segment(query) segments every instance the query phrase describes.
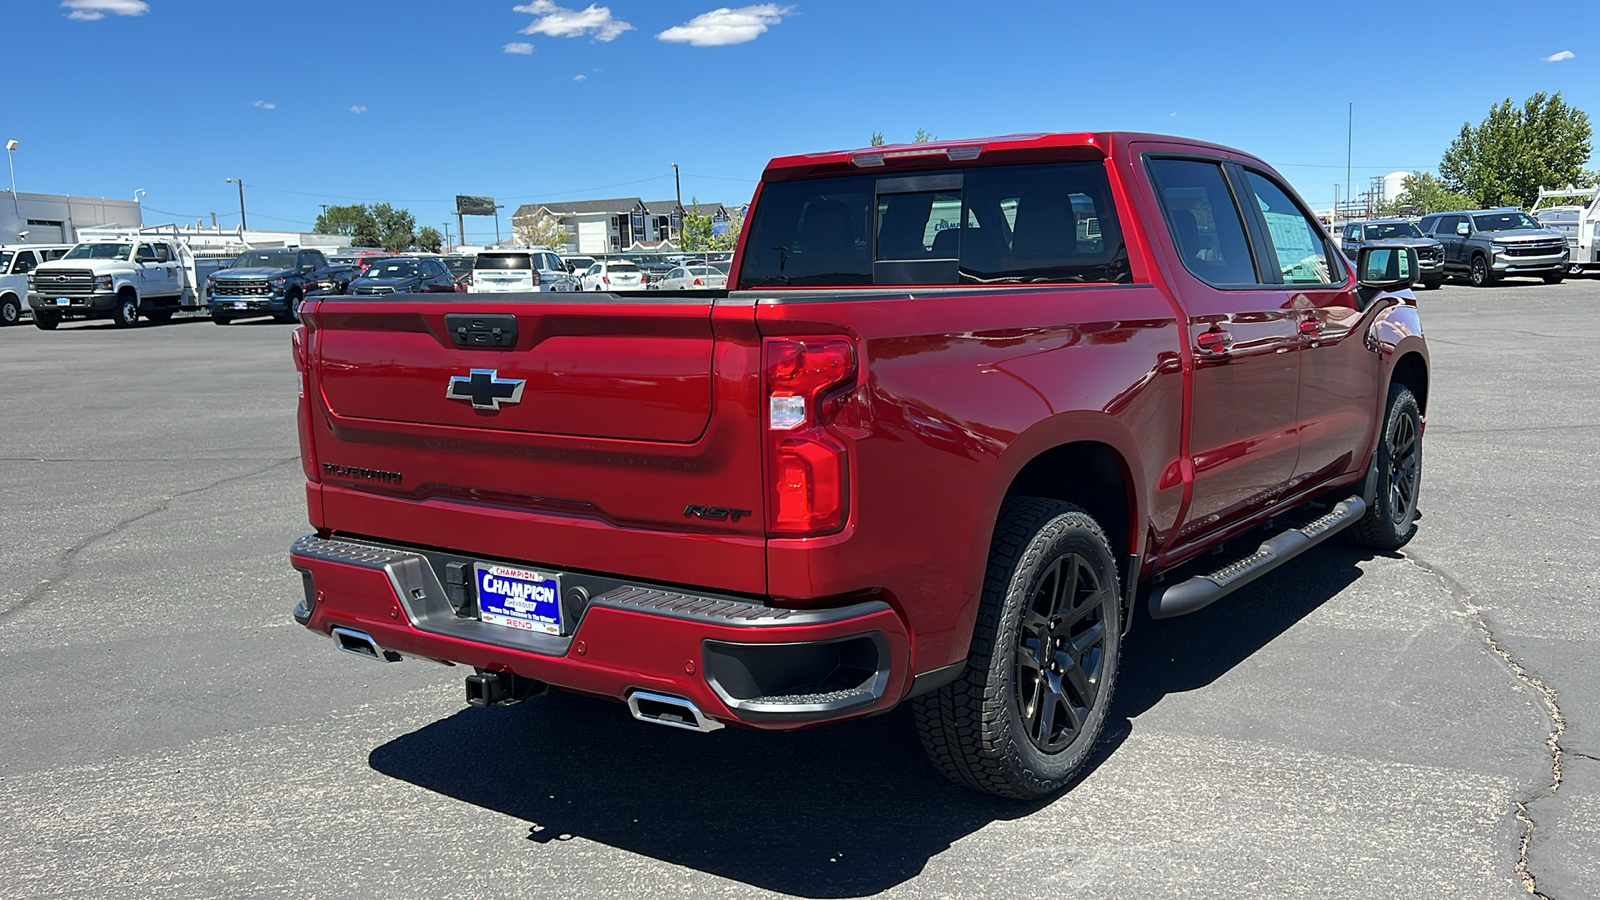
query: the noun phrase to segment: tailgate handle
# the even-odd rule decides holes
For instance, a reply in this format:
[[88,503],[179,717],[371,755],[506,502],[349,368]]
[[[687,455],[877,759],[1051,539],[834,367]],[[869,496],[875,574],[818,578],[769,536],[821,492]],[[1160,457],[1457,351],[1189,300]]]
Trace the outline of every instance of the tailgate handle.
[[514,315],[504,314],[446,314],[445,323],[455,344],[464,348],[495,349],[512,349],[516,344],[518,332],[517,320]]

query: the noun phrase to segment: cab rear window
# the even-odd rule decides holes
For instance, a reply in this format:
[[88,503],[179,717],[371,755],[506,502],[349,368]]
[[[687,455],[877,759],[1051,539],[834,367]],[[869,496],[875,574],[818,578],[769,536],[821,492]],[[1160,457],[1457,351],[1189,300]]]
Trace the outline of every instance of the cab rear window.
[[531,254],[481,254],[477,256],[474,266],[475,270],[528,270],[534,268]]
[[740,287],[808,286],[1120,283],[1132,280],[1117,214],[1102,162],[1072,162],[840,177],[764,185],[741,267]]

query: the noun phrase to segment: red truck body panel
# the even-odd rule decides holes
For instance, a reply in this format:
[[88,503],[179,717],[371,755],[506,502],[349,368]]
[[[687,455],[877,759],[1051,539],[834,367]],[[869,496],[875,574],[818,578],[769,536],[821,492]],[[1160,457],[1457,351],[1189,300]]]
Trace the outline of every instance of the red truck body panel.
[[[887,636],[894,664],[885,695],[853,716],[890,706],[911,691],[913,677],[956,665],[967,657],[997,511],[1019,478],[1072,477],[1049,464],[1065,448],[1091,448],[1120,472],[1117,553],[1139,562],[1134,579],[1177,564],[1311,496],[1360,481],[1370,461],[1396,361],[1411,355],[1424,373],[1428,360],[1415,307],[1394,298],[1364,304],[1349,265],[1336,285],[1214,288],[1187,268],[1144,163],[1149,156],[1200,158],[1277,178],[1260,160],[1216,145],[1152,135],[1084,133],[871,148],[774,159],[762,186],[828,176],[959,171],[1016,163],[1090,159],[1105,167],[1132,278],[1123,284],[895,285],[825,289],[781,285],[682,297],[541,294],[481,300],[323,298],[303,308],[306,393],[302,415],[312,522],[323,537],[367,540],[748,597],[753,603],[798,610],[880,600],[889,607],[857,623],[741,632],[746,640],[770,643],[826,641],[870,630]],[[406,621],[391,585],[372,573],[296,556],[318,586],[309,628],[358,627],[398,653],[451,660],[615,698],[639,688],[688,696],[715,717],[773,729],[797,723],[742,717],[694,674],[700,641],[734,639],[715,627],[602,608],[586,613],[563,654],[541,655],[424,632]],[[844,449],[849,514],[837,532],[798,539],[767,534],[769,487],[776,475],[769,447],[764,341],[848,340],[857,360],[856,379],[836,392],[827,438]],[[490,412],[445,396],[448,379],[482,368],[527,381],[521,403]],[[515,316],[520,331],[514,348],[485,349],[455,344],[444,316],[465,311]],[[751,231],[746,227],[728,281],[738,286]],[[1222,331],[1232,346],[1221,356],[1205,349]]]

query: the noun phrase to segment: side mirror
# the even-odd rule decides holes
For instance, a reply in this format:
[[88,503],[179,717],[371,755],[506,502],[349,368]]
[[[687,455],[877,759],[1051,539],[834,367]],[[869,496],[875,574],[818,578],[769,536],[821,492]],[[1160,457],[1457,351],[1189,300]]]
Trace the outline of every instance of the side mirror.
[[1360,287],[1382,291],[1396,291],[1410,288],[1416,282],[1418,267],[1415,248],[1406,247],[1363,247],[1359,252],[1357,260],[1357,279]]
[[1457,223],[1456,230],[1456,234],[1460,236],[1470,236],[1470,227],[1466,222]]

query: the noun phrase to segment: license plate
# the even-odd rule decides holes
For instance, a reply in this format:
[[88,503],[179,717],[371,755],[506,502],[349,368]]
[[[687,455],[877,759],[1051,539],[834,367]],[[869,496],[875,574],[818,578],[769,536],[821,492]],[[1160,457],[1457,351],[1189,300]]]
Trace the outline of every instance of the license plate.
[[244,301],[236,301],[232,304],[234,309],[249,309],[249,303]]
[[504,566],[478,563],[474,567],[480,617],[483,622],[551,634],[562,634],[559,579],[556,575]]
[[71,300],[68,298],[56,298],[54,303],[58,306],[68,306],[71,304]]

